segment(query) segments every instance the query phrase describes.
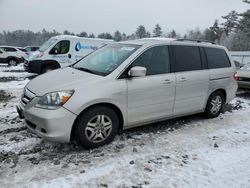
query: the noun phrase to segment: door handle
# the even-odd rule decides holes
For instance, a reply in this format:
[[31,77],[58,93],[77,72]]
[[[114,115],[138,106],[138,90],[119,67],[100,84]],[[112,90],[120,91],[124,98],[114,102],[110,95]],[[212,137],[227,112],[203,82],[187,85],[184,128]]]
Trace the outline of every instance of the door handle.
[[163,81],[163,84],[169,84],[173,82],[172,80],[167,79]]
[[71,58],[71,54],[68,54],[68,58]]
[[183,77],[179,79],[180,82],[184,82],[188,81],[188,79],[184,77]]

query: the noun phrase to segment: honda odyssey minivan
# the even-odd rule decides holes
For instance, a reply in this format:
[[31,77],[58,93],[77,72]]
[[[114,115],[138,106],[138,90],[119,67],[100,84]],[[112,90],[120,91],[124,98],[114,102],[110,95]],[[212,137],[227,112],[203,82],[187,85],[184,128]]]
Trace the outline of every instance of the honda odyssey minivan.
[[234,98],[237,87],[235,66],[226,48],[208,42],[155,38],[157,39],[143,39],[116,43],[108,45],[94,52],[70,67],[60,69],[38,76],[27,84],[24,90],[19,106],[17,107],[20,117],[24,118],[28,127],[38,135],[48,140],[59,142],[65,142],[76,141],[81,145],[87,148],[94,148],[111,142],[119,130],[192,114],[204,112],[205,116],[212,119],[219,115],[224,105]]

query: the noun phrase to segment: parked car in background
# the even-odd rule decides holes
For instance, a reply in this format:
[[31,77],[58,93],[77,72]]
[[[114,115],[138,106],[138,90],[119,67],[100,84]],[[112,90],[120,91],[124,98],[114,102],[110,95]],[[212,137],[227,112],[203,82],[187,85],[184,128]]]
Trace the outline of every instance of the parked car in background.
[[0,49],[0,63],[7,63],[8,62],[7,59],[9,55],[9,54],[2,49]]
[[24,58],[25,60],[29,55],[29,54],[25,48],[21,47],[17,47],[17,50],[18,48],[21,52],[22,50],[22,55]]
[[25,86],[21,101],[17,108],[20,118],[24,118],[29,129],[48,140],[60,142],[68,142],[75,140],[84,147],[91,148],[97,147],[111,142],[120,129],[125,129],[168,119],[203,112],[209,118],[218,117],[224,105],[234,98],[237,87],[234,63],[225,47],[199,41],[192,41],[168,39],[143,39],[116,43],[107,45],[95,51],[72,66],[53,71],[34,78]]
[[238,79],[238,85],[239,89],[250,89],[250,63],[249,63],[245,65],[238,70],[237,69]]
[[23,48],[29,53],[29,55],[34,52],[38,50],[39,48],[39,46],[27,46]]
[[24,56],[26,57],[28,56],[25,56],[24,52],[23,52],[19,49],[17,47],[5,46],[0,46],[1,51],[3,52],[2,55],[3,56],[7,58],[3,60],[11,66],[15,66],[19,63],[23,62],[24,60]]
[[26,57],[27,59],[28,55],[23,48],[19,47],[9,46],[0,46],[0,48],[4,50],[4,51],[8,53],[8,55],[12,58],[8,58],[8,62],[6,62],[10,65],[17,65],[19,63],[23,62]]
[[232,57],[234,60],[236,64],[236,68],[239,69],[241,67],[242,67],[247,64],[250,63],[250,51],[231,51],[229,52]]
[[85,56],[97,49],[107,44],[113,43],[113,40],[101,39],[84,38],[70,35],[61,35],[53,37],[43,44],[39,49],[29,56],[28,61],[24,65],[25,69],[29,72],[41,74],[61,67],[65,67],[70,65],[76,62]]

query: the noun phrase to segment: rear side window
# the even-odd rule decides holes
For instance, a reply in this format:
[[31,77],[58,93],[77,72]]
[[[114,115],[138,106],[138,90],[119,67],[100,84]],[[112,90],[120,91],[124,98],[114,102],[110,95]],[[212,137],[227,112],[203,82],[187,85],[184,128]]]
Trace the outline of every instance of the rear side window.
[[228,57],[226,53],[223,49],[211,48],[205,48],[205,52],[207,57],[208,67],[210,69],[217,68],[221,68],[230,67],[231,65]]
[[199,47],[195,46],[174,46],[175,56],[175,61],[176,59],[175,66],[175,72],[189,71],[198,70],[202,69],[202,65],[200,53]]
[[8,52],[15,52],[18,51],[14,48],[9,47],[5,47],[5,51]]

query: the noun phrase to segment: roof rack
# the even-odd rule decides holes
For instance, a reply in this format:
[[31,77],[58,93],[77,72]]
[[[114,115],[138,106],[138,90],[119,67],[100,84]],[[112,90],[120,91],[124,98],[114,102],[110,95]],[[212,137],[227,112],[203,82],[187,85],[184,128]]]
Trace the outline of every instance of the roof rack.
[[200,43],[203,42],[207,43],[216,44],[216,43],[211,41],[203,40],[192,39],[180,38],[181,39],[176,39],[176,41],[188,41]]

